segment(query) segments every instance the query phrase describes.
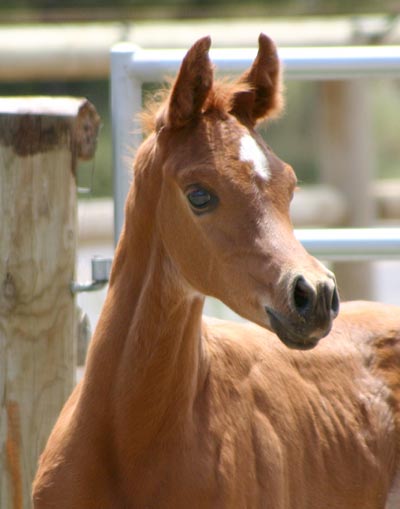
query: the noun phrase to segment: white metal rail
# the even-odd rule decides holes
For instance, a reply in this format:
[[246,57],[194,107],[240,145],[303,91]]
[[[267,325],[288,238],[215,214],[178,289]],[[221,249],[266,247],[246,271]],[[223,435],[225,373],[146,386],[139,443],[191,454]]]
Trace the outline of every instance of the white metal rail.
[[[307,250],[315,256],[326,261],[358,261],[384,259],[400,259],[400,228],[368,228],[361,229],[307,229],[295,230],[295,234]],[[103,288],[109,280],[111,269],[112,259],[95,257],[92,260],[92,280],[84,283],[72,282],[71,289],[72,293],[91,292]]]
[[[150,82],[159,82],[166,76],[175,74],[185,53],[183,50],[145,50],[131,44],[118,44],[111,50],[111,96],[114,162],[114,208],[115,240],[118,239],[123,222],[124,205],[130,181],[130,161],[142,140],[142,136],[137,116],[142,107],[142,84]],[[370,46],[366,47],[332,47],[284,48],[278,51],[284,66],[286,79],[309,80],[337,80],[378,77],[400,77],[400,46]],[[335,260],[391,258],[400,257],[400,227],[391,229],[297,230],[298,237],[313,254],[322,258]],[[239,74],[250,66],[256,54],[257,49],[215,49],[210,52],[211,58],[220,73]]]
[[331,261],[356,261],[386,259],[400,259],[400,228],[347,228],[345,229],[301,229],[295,230],[296,236],[308,251],[318,258]]
[[[353,79],[359,77],[374,77],[390,76],[395,77],[399,75],[400,46],[348,46],[346,47],[303,47],[283,48],[279,49],[279,56],[284,65],[286,78],[306,80]],[[157,81],[165,75],[175,74],[187,51],[178,49],[164,49],[160,50],[135,48],[131,45],[123,43],[112,48],[112,53],[131,51],[131,71],[136,78],[144,82]],[[249,48],[210,49],[210,59],[216,64],[218,72],[233,74],[241,73],[252,63],[258,50]]]

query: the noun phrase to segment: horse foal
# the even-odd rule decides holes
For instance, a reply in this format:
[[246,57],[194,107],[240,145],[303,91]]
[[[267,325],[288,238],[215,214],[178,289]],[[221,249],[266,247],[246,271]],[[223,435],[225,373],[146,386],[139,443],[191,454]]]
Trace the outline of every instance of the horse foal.
[[[137,152],[133,180],[126,204],[124,228],[116,250],[108,294],[90,347],[85,375],[64,407],[41,458],[33,490],[34,509],[392,509],[399,506],[400,309],[374,303],[343,303],[339,317],[339,301],[334,275],[305,251],[294,236],[288,209],[297,182],[293,170],[271,151],[254,129],[258,121],[278,113],[281,105],[280,67],[274,43],[262,33],[258,54],[251,68],[236,83],[215,82],[208,54],[210,38],[201,39],[188,51],[166,101],[147,119],[152,131]],[[202,318],[205,295],[215,296],[252,323],[247,325]]]

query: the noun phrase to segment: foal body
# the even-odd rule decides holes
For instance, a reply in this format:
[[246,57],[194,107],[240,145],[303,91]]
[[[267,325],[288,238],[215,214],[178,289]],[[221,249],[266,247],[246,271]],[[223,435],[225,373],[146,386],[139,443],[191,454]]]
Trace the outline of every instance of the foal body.
[[[115,256],[109,290],[89,352],[85,377],[64,407],[41,459],[33,493],[35,509],[211,509],[379,509],[399,507],[394,486],[399,465],[400,308],[360,302],[344,305],[336,321],[338,302],[332,274],[305,252],[294,238],[287,212],[294,183],[293,172],[264,147],[251,126],[277,104],[277,57],[272,43],[264,36],[260,38],[260,52],[251,70],[244,77],[228,103],[213,94],[207,39],[200,40],[188,53],[168,102],[157,118],[155,131],[143,144],[136,158],[134,183],[126,204],[126,221]],[[256,324],[246,325],[201,318],[205,294],[216,296]],[[250,135],[261,152],[249,157],[245,137]]]

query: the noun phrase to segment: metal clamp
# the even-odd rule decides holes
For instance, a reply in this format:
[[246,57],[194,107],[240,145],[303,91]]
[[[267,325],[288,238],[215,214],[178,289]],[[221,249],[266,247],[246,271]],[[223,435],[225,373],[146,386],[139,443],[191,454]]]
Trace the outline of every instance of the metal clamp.
[[91,292],[100,290],[106,286],[109,280],[110,273],[111,271],[112,259],[96,256],[92,258],[91,263],[92,281],[85,283],[81,283],[73,281],[70,287],[73,294],[84,292]]

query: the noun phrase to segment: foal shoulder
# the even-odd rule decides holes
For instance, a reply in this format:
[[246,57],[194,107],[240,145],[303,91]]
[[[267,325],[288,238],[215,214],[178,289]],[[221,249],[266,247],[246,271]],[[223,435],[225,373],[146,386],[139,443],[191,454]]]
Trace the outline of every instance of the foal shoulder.
[[388,386],[400,405],[400,307],[370,302],[354,302],[344,303],[329,335],[322,339],[314,349],[305,352],[288,349],[272,332],[251,323],[235,323],[213,319],[205,321],[207,344],[211,361],[214,365],[214,371],[222,376],[228,371],[230,379],[235,378],[253,380],[261,375],[268,386],[281,387],[283,391],[287,390],[290,380],[295,384],[315,384],[324,390],[335,390],[336,385],[354,384],[353,379],[364,379],[366,375],[378,378]]
[[250,323],[240,323],[211,319],[206,319],[205,324],[205,337],[211,375],[221,386],[225,383],[243,387],[247,386],[251,390],[260,388],[263,392],[272,394],[279,399],[282,395],[286,395],[292,389],[297,394],[301,386],[305,386],[311,383],[319,383],[322,379],[335,378],[335,370],[343,371],[345,364],[354,365],[352,357],[358,353],[353,345],[337,342],[335,348],[329,348],[329,342],[325,346],[319,345],[312,350],[306,351],[293,350],[284,345],[275,334],[257,325]]
[[[246,397],[250,394],[256,409],[270,418],[275,415],[277,422],[276,427],[289,426],[288,416],[295,416],[294,431],[299,425],[307,429],[310,424],[329,442],[330,438],[343,435],[343,443],[350,439],[352,443],[362,439],[358,435],[361,421],[368,427],[368,423],[374,423],[374,438],[385,455],[388,434],[392,435],[394,422],[400,434],[400,308],[373,303],[355,302],[344,305],[329,335],[320,341],[314,349],[307,351],[290,350],[272,333],[255,325],[214,321],[209,324],[208,342],[214,379],[220,383],[214,385],[216,393],[222,386],[229,387],[226,393]],[[341,423],[348,423],[344,428]]]
[[236,355],[256,359],[265,355],[276,357],[290,362],[293,357],[297,359],[330,356],[348,355],[350,350],[371,349],[375,351],[386,345],[395,349],[400,348],[400,307],[386,304],[366,301],[351,301],[342,304],[339,316],[335,321],[331,332],[312,350],[305,352],[291,350],[284,346],[275,334],[266,329],[252,323],[241,323],[205,317],[204,322],[205,334],[208,345],[212,351],[221,350],[234,357]]

